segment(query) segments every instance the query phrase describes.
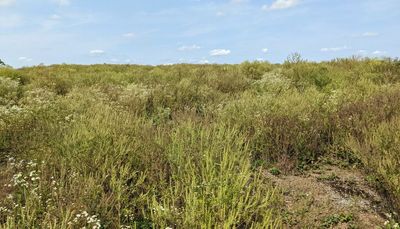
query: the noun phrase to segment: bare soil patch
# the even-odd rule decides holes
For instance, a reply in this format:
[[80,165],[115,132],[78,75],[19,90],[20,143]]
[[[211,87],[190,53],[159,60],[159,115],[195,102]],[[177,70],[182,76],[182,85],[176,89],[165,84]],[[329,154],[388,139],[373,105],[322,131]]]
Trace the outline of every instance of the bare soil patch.
[[284,194],[284,200],[286,208],[284,211],[284,217],[285,223],[288,228],[315,228],[316,226],[322,228],[373,228],[382,227],[386,219],[385,212],[388,209],[384,199],[379,192],[369,185],[364,176],[360,171],[353,169],[346,169],[333,166],[324,166],[317,170],[309,171],[304,174],[298,175],[283,175],[275,176],[266,171],[266,175],[272,179],[277,186],[281,188]]

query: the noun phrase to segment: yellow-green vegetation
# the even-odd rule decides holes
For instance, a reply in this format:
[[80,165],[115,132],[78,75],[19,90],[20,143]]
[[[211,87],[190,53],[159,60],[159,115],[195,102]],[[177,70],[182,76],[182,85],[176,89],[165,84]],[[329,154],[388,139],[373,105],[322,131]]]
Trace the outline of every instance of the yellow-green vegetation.
[[[349,223],[353,220],[353,216],[351,215],[342,214],[338,215],[336,214],[334,215],[333,215],[326,217],[323,221],[321,225],[322,228],[331,228],[331,227],[340,223]],[[354,226],[350,226],[351,229]]]
[[[387,199],[395,204],[392,210],[400,210],[400,151],[400,64],[399,60],[341,59],[320,63],[307,62],[296,56],[280,65],[263,62],[245,63],[238,65],[184,65],[164,66],[96,65],[90,66],[68,65],[41,66],[21,69],[0,68],[0,158],[1,162],[0,227],[9,228],[282,228],[285,223],[281,214],[284,204],[280,190],[264,173],[270,171],[277,175],[309,169],[323,162],[323,158],[332,158],[351,164],[359,160],[366,172],[379,177],[382,187],[388,194]],[[321,220],[326,227],[352,219],[348,217],[337,216]]]
[[360,142],[355,139],[349,140],[349,144],[359,156],[368,169],[375,173],[382,187],[390,191],[388,194],[390,200],[392,200],[392,204],[398,209],[400,209],[400,117],[396,117],[391,120],[382,123],[370,130],[363,129],[365,136]]

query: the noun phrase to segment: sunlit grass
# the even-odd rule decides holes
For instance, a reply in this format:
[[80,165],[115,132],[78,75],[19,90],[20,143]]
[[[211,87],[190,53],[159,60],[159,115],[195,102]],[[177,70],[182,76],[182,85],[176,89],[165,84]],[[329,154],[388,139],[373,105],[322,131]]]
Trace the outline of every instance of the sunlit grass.
[[368,173],[382,178],[382,187],[391,194],[388,198],[395,204],[393,210],[399,210],[399,160],[400,66],[398,60],[371,60],[343,59],[319,64],[293,59],[282,65],[275,65],[265,62],[245,63],[238,65],[117,66],[113,65],[78,66],[64,65],[18,69],[0,68],[0,141],[1,179],[0,224],[2,228],[256,228],[283,228],[281,212],[284,205],[279,187],[265,176],[266,171],[278,171],[282,175],[289,172],[305,170],[317,164],[321,158],[347,153],[360,160]]

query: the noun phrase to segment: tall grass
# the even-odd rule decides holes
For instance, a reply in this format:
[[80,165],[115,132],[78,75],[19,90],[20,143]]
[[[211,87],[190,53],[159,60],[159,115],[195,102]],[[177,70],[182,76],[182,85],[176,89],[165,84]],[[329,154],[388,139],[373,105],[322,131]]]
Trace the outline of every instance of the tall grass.
[[187,228],[197,227],[206,228],[230,228],[234,227],[257,228],[276,228],[279,224],[278,218],[274,214],[274,210],[276,199],[275,191],[259,171],[251,171],[250,153],[244,138],[240,137],[235,129],[228,128],[223,125],[214,126],[207,128],[197,127],[192,123],[187,123],[173,132],[171,145],[167,148],[167,154],[171,163],[171,180],[168,188],[162,191],[160,199],[154,196],[152,216],[165,227],[169,226]]
[[348,141],[349,146],[353,149],[372,173],[375,174],[380,181],[380,185],[388,191],[388,196],[394,209],[400,209],[400,118],[398,117],[390,121],[381,123],[381,124],[369,131],[363,129],[365,136],[361,141],[351,137]]
[[0,68],[0,143],[1,177],[0,226],[6,228],[75,228],[79,227],[128,228],[283,228],[281,212],[283,205],[279,188],[264,175],[264,171],[273,166],[286,173],[310,168],[331,157],[352,162],[349,157],[361,162],[365,170],[382,178],[383,189],[390,193],[390,199],[396,204],[393,210],[400,210],[398,183],[398,134],[400,105],[399,64],[398,60],[342,59],[321,63],[307,62],[296,57],[282,65],[275,65],[265,62],[248,62],[238,65],[179,65],[171,66],[59,65],[18,69]]

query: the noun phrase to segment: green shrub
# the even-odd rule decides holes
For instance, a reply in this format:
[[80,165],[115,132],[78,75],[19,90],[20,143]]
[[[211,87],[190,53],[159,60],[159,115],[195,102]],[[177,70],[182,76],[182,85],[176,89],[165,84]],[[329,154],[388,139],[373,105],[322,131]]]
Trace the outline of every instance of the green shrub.
[[353,137],[349,139],[348,143],[351,148],[357,155],[371,173],[376,174],[382,179],[381,182],[386,189],[390,192],[389,196],[392,202],[392,205],[396,211],[400,210],[400,131],[400,117],[398,116],[391,121],[384,122],[374,128],[370,131],[363,129],[364,138],[360,139]]
[[250,62],[246,61],[240,65],[241,73],[247,77],[251,79],[257,80],[261,79],[262,75],[263,75],[273,69],[273,68],[269,63],[265,62],[258,62],[260,61]]
[[154,222],[163,227],[175,227],[184,228],[197,227],[212,228],[216,227],[221,228],[241,227],[272,228],[278,226],[279,220],[275,214],[276,195],[273,187],[259,172],[253,173],[251,169],[250,158],[250,153],[245,141],[235,129],[228,128],[223,125],[217,125],[205,128],[196,126],[190,122],[175,130],[172,135],[172,141],[167,151],[171,167],[172,180],[169,187],[162,192],[161,197],[155,196],[152,202],[153,207],[152,216]]

